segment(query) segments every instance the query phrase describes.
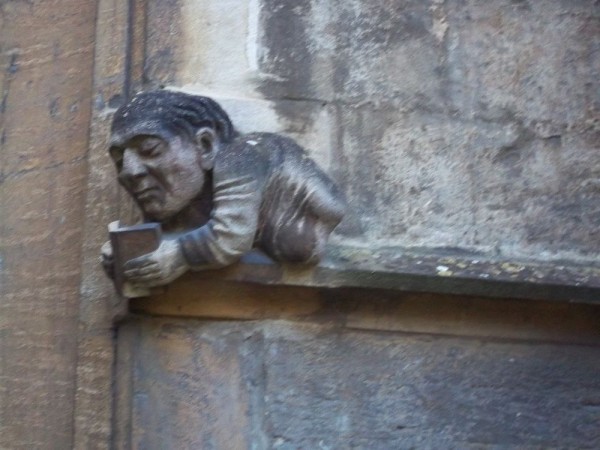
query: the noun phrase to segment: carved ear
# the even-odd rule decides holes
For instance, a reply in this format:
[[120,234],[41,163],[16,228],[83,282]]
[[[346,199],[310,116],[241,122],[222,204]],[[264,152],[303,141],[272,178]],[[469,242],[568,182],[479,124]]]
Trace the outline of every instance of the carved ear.
[[209,127],[201,127],[196,133],[195,138],[197,147],[200,154],[200,161],[201,165],[204,170],[212,170],[219,143],[218,138],[214,130]]

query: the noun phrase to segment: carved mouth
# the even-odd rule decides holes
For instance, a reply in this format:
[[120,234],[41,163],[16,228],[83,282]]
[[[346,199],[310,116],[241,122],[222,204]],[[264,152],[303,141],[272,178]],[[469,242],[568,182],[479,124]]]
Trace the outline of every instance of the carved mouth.
[[159,189],[155,187],[149,187],[151,188],[147,188],[139,190],[135,192],[134,191],[134,196],[140,201],[147,201],[156,199],[159,193]]

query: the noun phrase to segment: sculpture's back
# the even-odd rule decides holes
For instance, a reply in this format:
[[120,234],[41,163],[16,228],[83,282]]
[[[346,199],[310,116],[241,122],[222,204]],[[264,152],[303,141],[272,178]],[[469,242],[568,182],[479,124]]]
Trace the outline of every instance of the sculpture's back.
[[344,196],[330,178],[309,158],[304,149],[291,139],[276,134],[256,133],[244,137],[245,142],[256,142],[255,149],[265,154],[269,162],[270,174],[264,189],[259,218],[259,224],[256,240],[257,246],[275,260],[282,261],[304,263],[317,262],[323,255],[328,236],[340,222],[344,214],[345,206]]

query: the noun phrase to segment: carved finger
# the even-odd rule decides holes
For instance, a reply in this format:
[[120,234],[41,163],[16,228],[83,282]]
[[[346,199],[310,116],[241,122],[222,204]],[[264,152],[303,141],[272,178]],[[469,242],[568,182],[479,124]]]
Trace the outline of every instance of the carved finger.
[[145,257],[136,258],[128,261],[124,264],[123,268],[125,272],[132,270],[139,270],[143,269],[147,267],[158,267],[158,263],[150,258],[143,256]]
[[142,276],[148,274],[153,274],[160,273],[160,268],[157,263],[152,263],[136,269],[135,268],[137,275]]
[[135,282],[142,280],[152,279],[156,278],[160,276],[160,270],[157,268],[153,270],[141,272],[140,270],[136,269],[129,271],[124,273],[125,277],[128,281]]
[[[138,276],[142,275],[147,272],[147,267],[145,266],[143,267],[137,267],[125,270],[124,269],[124,274],[126,278],[134,278]],[[154,270],[157,270],[156,266]]]
[[124,272],[124,277],[127,281],[131,282],[135,282],[138,278],[138,274],[137,271],[133,270],[132,271]]
[[160,274],[161,273],[153,273],[151,274],[141,275],[136,277],[134,281],[136,283],[144,283],[144,285],[149,285],[153,282],[161,282],[162,278]]
[[107,258],[102,257],[101,260],[102,267],[107,276],[111,279],[115,279],[114,270],[114,262],[112,258],[109,259]]

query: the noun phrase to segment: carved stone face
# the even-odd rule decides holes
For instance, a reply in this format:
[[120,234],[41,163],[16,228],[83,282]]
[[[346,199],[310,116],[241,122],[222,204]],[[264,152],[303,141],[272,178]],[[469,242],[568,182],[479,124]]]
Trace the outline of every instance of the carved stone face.
[[196,197],[201,193],[205,180],[205,173],[201,166],[200,155],[196,145],[190,140],[179,136],[175,136],[165,139],[157,136],[145,135],[137,135],[122,143],[111,145],[110,154],[117,168],[119,181],[134,199],[142,211],[146,220],[163,222],[171,218],[184,209]]

